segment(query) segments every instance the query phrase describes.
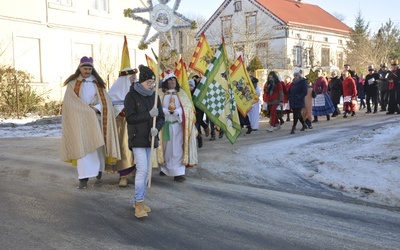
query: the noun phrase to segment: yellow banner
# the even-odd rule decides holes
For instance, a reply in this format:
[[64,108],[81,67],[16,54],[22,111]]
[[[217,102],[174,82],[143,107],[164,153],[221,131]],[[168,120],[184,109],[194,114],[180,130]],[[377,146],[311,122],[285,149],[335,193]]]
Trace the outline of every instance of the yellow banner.
[[242,56],[239,56],[230,68],[230,80],[234,94],[235,99],[237,106],[238,111],[245,117],[252,107],[253,103],[257,102],[258,100],[255,89],[253,85],[246,69],[243,61]]

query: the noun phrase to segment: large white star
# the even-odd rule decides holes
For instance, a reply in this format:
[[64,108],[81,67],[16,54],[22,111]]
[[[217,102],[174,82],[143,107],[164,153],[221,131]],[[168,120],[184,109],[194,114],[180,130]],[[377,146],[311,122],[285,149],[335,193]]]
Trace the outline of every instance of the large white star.
[[[149,44],[154,42],[161,34],[169,44],[172,49],[175,49],[175,35],[173,35],[177,29],[188,28],[195,28],[196,23],[177,12],[180,2],[180,0],[176,0],[174,4],[172,10],[167,4],[171,0],[158,0],[159,3],[154,6],[151,0],[147,0],[148,8],[142,8],[128,9],[124,10],[124,15],[127,17],[131,17],[132,19],[140,21],[146,25],[145,32],[141,40],[141,46]],[[137,14],[145,13],[149,13],[150,17],[151,18],[147,19]],[[165,34],[167,32],[171,32],[172,41],[170,41]],[[153,28],[155,30],[155,34],[149,37],[149,35]]]

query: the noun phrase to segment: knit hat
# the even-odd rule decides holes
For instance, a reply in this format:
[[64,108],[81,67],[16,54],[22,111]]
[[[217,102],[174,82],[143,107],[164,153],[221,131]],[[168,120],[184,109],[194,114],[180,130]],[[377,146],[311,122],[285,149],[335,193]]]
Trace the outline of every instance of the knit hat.
[[139,65],[139,82],[143,82],[150,79],[155,79],[155,76],[152,70],[148,67],[143,65]]
[[91,57],[87,57],[85,56],[81,58],[80,61],[79,67],[87,66],[92,67],[93,67],[93,58]]
[[124,68],[123,70],[119,72],[119,77],[122,76],[124,76],[136,74],[138,73],[138,70],[136,69],[128,68]]
[[374,70],[374,65],[369,65],[368,68],[368,70]]
[[392,66],[398,65],[398,60],[392,60],[391,63]]

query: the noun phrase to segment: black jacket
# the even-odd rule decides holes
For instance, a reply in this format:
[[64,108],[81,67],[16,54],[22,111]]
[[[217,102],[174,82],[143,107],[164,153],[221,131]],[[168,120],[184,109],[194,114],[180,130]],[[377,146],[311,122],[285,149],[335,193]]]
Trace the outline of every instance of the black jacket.
[[[153,119],[148,112],[153,108],[155,100],[155,93],[151,96],[144,96],[140,94],[134,89],[134,85],[132,85],[128,93],[125,98],[124,107],[126,116],[126,120],[128,125],[129,149],[141,147],[146,148],[151,148],[151,138],[150,131],[152,127],[153,123]],[[161,102],[159,96],[157,106],[159,113],[156,119],[156,127],[159,132],[162,128],[165,121],[165,117],[163,111]],[[158,147],[158,134],[155,139],[154,148]]]

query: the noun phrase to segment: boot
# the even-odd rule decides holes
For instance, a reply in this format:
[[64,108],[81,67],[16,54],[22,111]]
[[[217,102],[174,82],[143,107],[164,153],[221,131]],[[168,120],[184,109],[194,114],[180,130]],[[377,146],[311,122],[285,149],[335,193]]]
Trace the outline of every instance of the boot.
[[203,135],[199,134],[197,139],[198,141],[198,147],[201,148],[202,148],[203,144],[202,136]]
[[252,131],[252,127],[250,126],[246,127],[249,129],[247,130],[246,134],[250,134]]
[[312,129],[313,128],[310,120],[307,119],[305,122],[308,128],[308,129]]
[[328,122],[330,119],[330,115],[326,115],[327,119]]
[[302,129],[301,127],[300,131],[305,131],[305,130],[307,127],[305,123],[302,123]]
[[344,114],[343,118],[347,118],[347,111],[345,111]]
[[290,114],[287,114],[287,118],[286,121],[290,121]]
[[147,217],[148,215],[146,211],[144,210],[144,206],[143,201],[141,202],[136,202],[135,205],[135,217],[140,218]]
[[[143,206],[143,210],[148,213],[151,212],[150,206],[149,208],[146,204],[143,203],[145,202],[142,202]],[[136,208],[135,204],[134,203],[133,208]]]
[[127,176],[121,176],[119,182],[119,187],[126,187],[128,184]]
[[295,127],[297,127],[293,125],[291,130],[290,134],[294,134],[295,132]]
[[318,116],[314,116],[314,120],[311,122],[314,123],[318,122]]

